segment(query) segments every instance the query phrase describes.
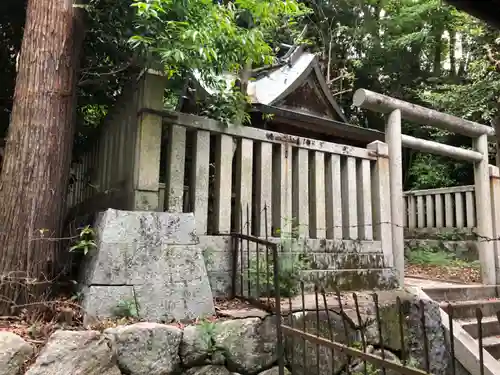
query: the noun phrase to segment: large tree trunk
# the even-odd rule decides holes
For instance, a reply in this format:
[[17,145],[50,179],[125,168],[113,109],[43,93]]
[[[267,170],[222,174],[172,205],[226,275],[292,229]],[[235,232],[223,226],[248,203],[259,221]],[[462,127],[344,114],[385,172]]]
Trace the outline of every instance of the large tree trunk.
[[61,226],[74,133],[74,116],[76,81],[83,31],[72,0],[29,0],[14,97],[13,107],[0,183],[0,315],[9,313],[12,307],[40,301],[50,288]]

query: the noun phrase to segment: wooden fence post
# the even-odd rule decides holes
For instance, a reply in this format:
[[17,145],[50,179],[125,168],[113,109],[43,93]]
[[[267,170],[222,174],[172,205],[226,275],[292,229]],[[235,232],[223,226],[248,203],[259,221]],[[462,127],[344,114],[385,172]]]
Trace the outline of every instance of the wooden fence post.
[[374,239],[380,241],[384,257],[386,267],[394,267],[393,240],[392,242],[393,230],[391,216],[391,195],[390,188],[389,155],[388,144],[378,141],[374,141],[367,146],[367,148],[377,154],[378,158],[372,171],[372,176],[371,180],[372,186],[372,196],[373,218],[374,225],[373,230]]
[[401,119],[401,111],[397,109],[389,113],[386,125],[386,134],[385,136],[389,151],[390,181],[391,206],[392,238],[393,244],[394,264],[398,273],[398,279],[400,287],[404,285],[404,239],[403,216],[402,161]]
[[492,224],[493,228],[492,232],[494,240],[493,242],[493,246],[495,254],[495,272],[496,284],[500,283],[500,271],[499,273],[500,265],[500,220],[500,170],[498,166],[489,165],[490,185],[491,196],[492,218]]
[[[135,141],[135,153],[133,195],[132,209],[154,211],[161,209],[159,199],[159,183],[160,159],[162,128],[162,117],[158,115],[150,113],[143,112],[138,116],[137,123],[137,131]],[[145,108],[157,110],[163,110],[163,105],[164,93],[166,78],[158,72],[148,70],[141,78],[140,86],[139,109]]]
[[490,175],[488,157],[488,144],[487,135],[484,134],[473,140],[474,148],[483,155],[483,160],[475,163],[474,169],[476,200],[477,223],[478,245],[479,258],[481,266],[481,274],[483,284],[492,285],[496,285],[495,266],[495,259],[493,243],[492,222],[492,214],[490,184]]

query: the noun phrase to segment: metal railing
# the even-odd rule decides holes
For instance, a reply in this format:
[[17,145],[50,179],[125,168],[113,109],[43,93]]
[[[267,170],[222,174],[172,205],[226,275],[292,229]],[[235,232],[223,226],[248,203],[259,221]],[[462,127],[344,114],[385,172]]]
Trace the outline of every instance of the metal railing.
[[[283,244],[243,234],[233,233],[233,297],[240,298],[282,319],[276,319],[276,334],[279,374],[289,373],[299,375],[313,374],[322,375],[341,373],[352,375],[394,374],[417,375],[443,373],[440,369],[447,367],[447,373],[456,374],[458,370],[455,355],[455,342],[453,330],[454,306],[449,304],[444,307],[448,314],[449,335],[443,330],[436,340],[436,328],[441,326],[440,304],[429,300],[417,300],[410,294],[400,294],[394,299],[394,291],[382,291],[375,293],[344,293],[338,290],[329,294],[320,283],[301,279],[292,269],[283,269],[283,265],[291,261]],[[478,374],[484,374],[483,312],[478,308],[475,313],[477,324]],[[441,356],[437,359],[435,347],[446,347]],[[289,277],[286,287],[284,277]]]

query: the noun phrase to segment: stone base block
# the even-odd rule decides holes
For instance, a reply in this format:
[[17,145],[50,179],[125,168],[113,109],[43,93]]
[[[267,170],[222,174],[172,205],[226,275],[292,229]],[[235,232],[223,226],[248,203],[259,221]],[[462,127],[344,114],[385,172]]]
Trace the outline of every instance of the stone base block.
[[194,215],[190,213],[175,214],[163,212],[130,212],[110,209],[99,215],[95,226],[96,230],[98,248],[90,255],[84,271],[84,306],[88,314],[98,318],[113,316],[118,308],[122,309],[127,306],[141,318],[153,321],[189,320],[215,314],[212,292],[203,254],[194,231],[195,225]]

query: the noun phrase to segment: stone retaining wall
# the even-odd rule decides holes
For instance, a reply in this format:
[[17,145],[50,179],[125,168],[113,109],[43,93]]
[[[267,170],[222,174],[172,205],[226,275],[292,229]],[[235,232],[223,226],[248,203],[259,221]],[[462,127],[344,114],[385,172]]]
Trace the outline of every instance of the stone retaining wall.
[[[277,344],[277,317],[261,312],[256,316],[250,310],[239,311],[244,317],[237,319],[206,320],[190,325],[143,322],[112,327],[102,330],[56,330],[36,358],[32,358],[35,349],[20,337],[10,332],[0,332],[0,375],[18,375],[26,360],[31,364],[25,375],[119,375],[123,374],[132,375],[276,375],[279,352]],[[374,317],[373,303],[360,295],[362,322],[358,321],[350,303],[346,299],[343,313],[334,307],[318,312],[307,307],[303,311],[291,311],[284,316],[282,322],[330,340],[333,332],[334,341],[359,348],[364,336],[368,346],[366,351],[381,356],[381,345],[387,358],[397,362],[401,362],[402,344],[406,347],[405,353],[411,365],[418,368],[425,368],[425,358],[419,301],[409,294],[401,291],[381,293],[380,298],[382,325],[382,335],[378,335],[378,325]],[[299,375],[309,375],[311,368],[317,369],[316,358],[318,349],[320,356],[319,375],[342,375],[363,372],[363,365],[359,359],[348,358],[340,351],[333,353],[328,349],[309,343],[304,347],[303,339],[284,339],[285,365]],[[432,374],[445,375],[449,369],[450,357],[444,331],[441,325],[438,305],[431,301],[425,301],[426,330],[428,341],[428,355]],[[402,299],[405,317],[404,341],[399,336],[396,296]]]

